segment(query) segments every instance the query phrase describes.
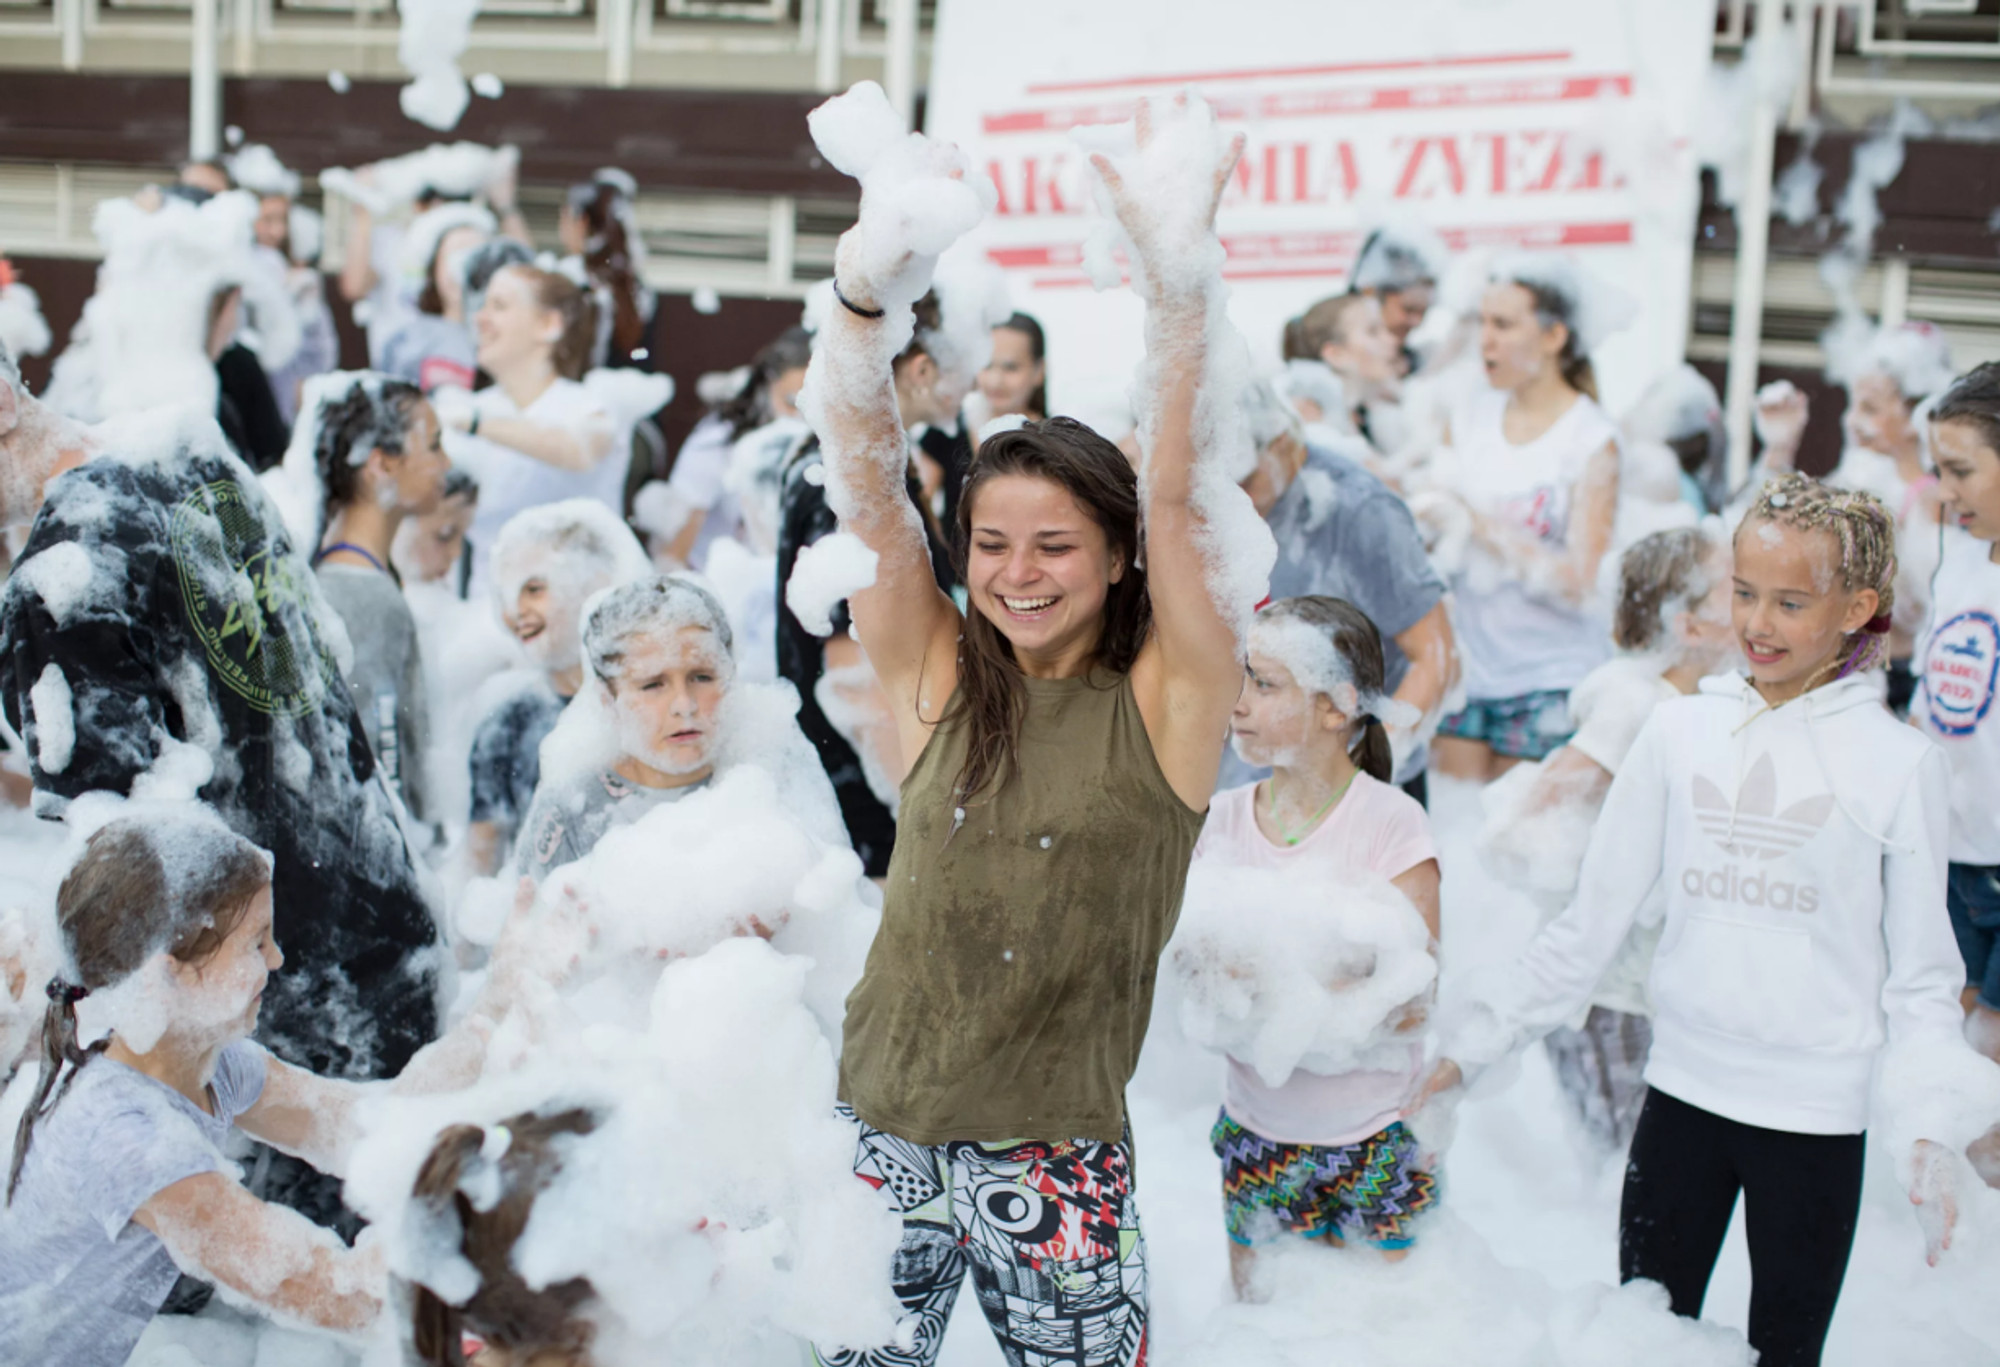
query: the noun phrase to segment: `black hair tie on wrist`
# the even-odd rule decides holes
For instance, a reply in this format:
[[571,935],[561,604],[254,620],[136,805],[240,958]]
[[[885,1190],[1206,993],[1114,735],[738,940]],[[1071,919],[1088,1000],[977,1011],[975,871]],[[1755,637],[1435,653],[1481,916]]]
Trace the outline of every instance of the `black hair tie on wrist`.
[[87,987],[66,983],[59,976],[51,979],[44,990],[50,1002],[74,1007],[76,1003],[88,996],[90,991]]
[[841,290],[836,277],[832,282],[833,293],[837,301],[853,314],[864,319],[879,320],[886,316],[886,309],[866,309],[857,305],[847,298]]

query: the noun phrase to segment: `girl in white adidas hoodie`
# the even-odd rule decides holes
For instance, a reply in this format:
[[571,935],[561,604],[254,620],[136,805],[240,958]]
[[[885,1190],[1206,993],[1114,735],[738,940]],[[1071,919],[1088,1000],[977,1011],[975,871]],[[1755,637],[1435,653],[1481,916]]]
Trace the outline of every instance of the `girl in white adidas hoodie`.
[[1872,1073],[1883,1062],[1883,1129],[1925,1220],[1932,1262],[1951,1242],[1954,1157],[2000,1110],[2000,1073],[1963,1044],[1957,995],[1964,976],[1945,908],[1945,843],[1950,807],[1945,762],[1930,741],[1891,718],[1868,674],[1884,657],[1895,573],[1893,520],[1877,500],[1792,475],[1766,485],[1735,535],[1734,627],[1750,673],[1705,679],[1698,694],[1656,707],[1611,786],[1569,910],[1544,930],[1516,962],[1474,977],[1464,1018],[1446,1032],[1429,1093],[1522,1047],[1581,1008],[1656,884],[1665,893],[1665,924],[1648,987],[1656,1012],[1646,1100],[1632,1144],[1621,1211],[1621,1277],[1664,1283],[1677,1313],[1696,1316],[1739,1193],[1745,1194],[1753,1279],[1748,1336],[1764,1367],[1817,1365],[1848,1260],[1859,1206]]

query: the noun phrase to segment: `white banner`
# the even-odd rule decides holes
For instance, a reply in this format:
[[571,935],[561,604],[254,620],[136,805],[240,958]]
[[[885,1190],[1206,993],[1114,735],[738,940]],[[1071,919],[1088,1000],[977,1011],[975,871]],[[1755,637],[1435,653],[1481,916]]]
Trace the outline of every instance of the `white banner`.
[[1141,351],[1138,307],[1127,291],[1096,295],[1082,270],[1082,245],[1095,208],[1070,128],[1129,119],[1136,98],[1193,89],[1248,135],[1248,149],[1219,215],[1235,320],[1259,357],[1275,368],[1283,321],[1341,288],[1366,229],[1387,219],[1421,220],[1455,249],[1515,246],[1564,249],[1638,299],[1639,320],[1597,352],[1605,399],[1615,413],[1685,350],[1698,171],[1689,135],[1709,58],[1714,9],[1706,0],[1140,0],[941,0],[929,89],[928,131],[961,145],[999,186],[1000,205],[977,239],[1007,271],[1017,304],[1049,329],[1051,406],[1087,414],[1126,385]]

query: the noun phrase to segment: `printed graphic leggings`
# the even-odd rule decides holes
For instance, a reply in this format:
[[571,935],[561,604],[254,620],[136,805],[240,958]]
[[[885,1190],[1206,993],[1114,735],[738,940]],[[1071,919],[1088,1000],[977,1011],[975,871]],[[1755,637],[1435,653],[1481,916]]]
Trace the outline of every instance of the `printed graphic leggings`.
[[1654,1089],[1647,1095],[1633,1139],[1622,1197],[1620,1257],[1621,1280],[1650,1279],[1665,1285],[1675,1314],[1697,1318],[1740,1191],[1743,1195],[1752,1277],[1748,1337],[1762,1367],[1816,1367],[1841,1287],[1856,1228],[1862,1186],[1865,1135],[1812,1135],[1761,1128],[1722,1118]]
[[1147,1302],[1143,1245],[1134,1201],[1130,1143],[1088,1141],[953,1142],[934,1146],[914,1144],[868,1127],[843,1106],[839,1113],[859,1127],[856,1175],[880,1192],[904,1220],[904,1237],[893,1266],[894,1289],[915,1332],[913,1346],[858,1350],[816,1346],[813,1360],[822,1367],[930,1367],[937,1359],[960,1287],[967,1274],[1009,1367],[1145,1367],[1147,1346]]

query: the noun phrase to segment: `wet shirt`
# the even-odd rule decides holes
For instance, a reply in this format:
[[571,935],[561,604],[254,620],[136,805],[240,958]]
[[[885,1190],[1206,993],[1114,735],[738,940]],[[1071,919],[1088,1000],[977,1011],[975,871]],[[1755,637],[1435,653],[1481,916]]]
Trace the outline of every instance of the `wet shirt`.
[[259,1036],[280,1058],[324,1074],[361,1078],[394,1075],[436,1032],[436,927],[421,892],[395,807],[327,644],[327,604],[257,481],[228,451],[211,419],[170,412],[146,414],[97,429],[105,453],[54,480],[0,602],[0,708],[29,744],[38,815],[58,817],[69,801],[93,790],[126,794],[191,784],[235,831],[272,853],[276,934],[288,960],[267,989]]
[[1125,1129],[1124,1097],[1150,1018],[1158,960],[1178,918],[1187,872],[1205,818],[1182,803],[1158,765],[1128,677],[1099,670],[1087,678],[1028,679],[1016,766],[1002,783],[962,802],[955,795],[971,729],[959,720],[936,729],[904,784],[899,836],[887,880],[882,918],[861,981],[849,997],[840,1065],[841,1096],[868,1125],[911,1142],[1091,1139],[1117,1143]]
[[383,778],[402,798],[411,815],[420,821],[437,819],[429,803],[423,768],[429,742],[429,721],[422,660],[414,618],[398,584],[379,569],[324,562],[316,570],[323,593],[343,622],[352,650],[352,661],[344,677],[354,706],[369,736]]
[[470,821],[496,824],[511,834],[529,811],[539,782],[541,743],[554,728],[569,700],[557,694],[544,683],[539,681],[499,703],[481,720],[475,732],[469,759],[471,792]]
[[636,783],[613,770],[603,769],[570,783],[537,792],[516,848],[516,872],[540,881],[555,869],[586,856],[612,828],[635,823],[657,807],[674,803],[706,787],[708,780],[676,788],[654,788]]
[[163,1083],[107,1058],[95,1057],[79,1072],[55,1109],[38,1123],[12,1204],[0,1220],[0,1361],[83,1367],[121,1367],[180,1275],[162,1240],[131,1217],[158,1193],[187,1178],[211,1172],[235,1173],[222,1151],[236,1117],[257,1103],[267,1075],[264,1054],[254,1046],[240,1041],[223,1049],[210,1084],[213,1115]]

